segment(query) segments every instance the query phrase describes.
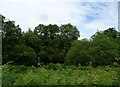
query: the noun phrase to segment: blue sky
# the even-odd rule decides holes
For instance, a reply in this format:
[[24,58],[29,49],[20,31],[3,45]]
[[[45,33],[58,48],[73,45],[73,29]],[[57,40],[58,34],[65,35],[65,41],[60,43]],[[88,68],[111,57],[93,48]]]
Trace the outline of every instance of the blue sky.
[[4,15],[6,17],[11,20],[15,20],[16,24],[19,24],[23,31],[27,31],[29,27],[30,28],[33,29],[39,24],[56,24],[60,25],[63,24],[70,23],[74,25],[79,29],[80,33],[80,37],[79,39],[85,38],[89,38],[98,30],[104,30],[111,27],[116,27],[114,28],[118,29],[118,0],[104,0],[104,2],[102,2],[99,0],[1,0],[0,5],[0,14]]

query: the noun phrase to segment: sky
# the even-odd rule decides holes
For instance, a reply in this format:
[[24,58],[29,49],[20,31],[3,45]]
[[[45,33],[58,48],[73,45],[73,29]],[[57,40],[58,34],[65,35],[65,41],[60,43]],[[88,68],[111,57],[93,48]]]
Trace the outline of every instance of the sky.
[[80,32],[80,37],[79,39],[87,38],[89,39],[95,32],[99,30],[99,31],[107,29],[113,27],[117,29],[118,29],[118,0],[104,0],[104,2],[100,0],[1,0],[0,5],[0,14],[1,14],[7,18],[15,21],[16,25],[20,25],[22,31],[27,31],[29,27],[30,28],[33,30],[34,28],[40,24],[46,24],[44,25],[52,24],[56,24],[58,25],[70,23],[75,26],[77,27],[77,28]]

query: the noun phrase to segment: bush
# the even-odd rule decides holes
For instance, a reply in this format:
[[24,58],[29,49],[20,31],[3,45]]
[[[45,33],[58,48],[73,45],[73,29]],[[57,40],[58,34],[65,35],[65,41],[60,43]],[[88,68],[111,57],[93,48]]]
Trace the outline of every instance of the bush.
[[[80,69],[74,66],[64,66],[67,68],[62,70],[45,69],[44,67],[36,68],[29,67],[23,66],[18,66],[4,65],[2,68],[2,85],[4,86],[6,85],[7,87],[11,85],[11,86],[16,85],[14,86],[23,85],[27,85],[25,86],[34,85],[76,85],[74,86],[81,85],[115,85],[119,83],[120,77],[119,73],[119,69],[116,67],[104,66],[106,67],[100,66],[95,68],[88,66],[90,67],[85,67],[85,66],[80,68]],[[51,64],[46,65],[46,66],[50,65],[55,67],[55,65]],[[56,67],[61,66],[61,64],[57,64]]]
[[50,63],[49,64],[42,66],[46,69],[48,69],[51,70],[49,69],[56,70],[62,70],[64,67],[63,68],[64,64],[60,64],[58,63],[56,64]]
[[66,56],[65,61],[66,64],[75,65],[80,65],[78,64],[85,66],[89,65],[89,64],[92,60],[91,59],[91,55],[89,53],[90,42],[84,39],[85,40],[78,41],[80,40],[76,40],[75,43],[74,41],[71,48],[68,52]]
[[110,65],[114,63],[115,62],[115,58],[117,57],[118,52],[117,48],[117,44],[108,38],[107,36],[103,35],[99,35],[95,37],[94,37],[91,42],[92,46],[91,45],[91,49],[90,53],[91,51],[91,56],[96,60],[93,62],[94,66],[103,65]]
[[36,57],[37,57],[35,52],[34,51],[31,47],[28,47],[23,44],[19,45],[17,45],[16,50],[17,48],[16,52],[15,57],[16,55],[15,59],[14,59],[12,64],[19,65],[23,65],[30,66],[34,65],[35,67],[37,64]]

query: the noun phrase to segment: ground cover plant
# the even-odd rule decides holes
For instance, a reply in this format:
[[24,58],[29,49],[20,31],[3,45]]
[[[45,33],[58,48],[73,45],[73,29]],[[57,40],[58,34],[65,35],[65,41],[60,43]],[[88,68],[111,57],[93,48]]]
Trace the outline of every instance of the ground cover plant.
[[79,67],[73,66],[68,66],[60,64],[57,64],[56,67],[53,63],[54,67],[54,68],[50,66],[49,67],[49,63],[48,65],[41,67],[37,68],[33,67],[20,66],[16,66],[6,65],[2,66],[3,72],[2,84],[3,86],[14,85],[87,85],[91,86],[100,85],[107,85],[111,86],[114,85],[118,85],[120,80],[120,78],[119,71],[120,71],[118,67],[103,66],[99,66],[95,68],[94,68],[90,66],[85,67],[83,66],[77,66]]

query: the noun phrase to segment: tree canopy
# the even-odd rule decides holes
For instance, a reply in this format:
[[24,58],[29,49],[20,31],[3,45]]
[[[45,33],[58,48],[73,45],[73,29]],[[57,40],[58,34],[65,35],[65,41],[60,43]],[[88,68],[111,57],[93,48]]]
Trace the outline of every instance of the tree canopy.
[[15,21],[13,21],[9,20],[2,16],[2,39],[3,43],[2,46],[3,62],[1,63],[5,64],[8,63],[17,65],[36,66],[41,63],[43,64],[52,63],[61,63],[73,65],[78,65],[87,66],[90,64],[94,65],[92,66],[104,65],[108,65],[112,64],[117,60],[115,59],[120,57],[120,32],[116,31],[115,28],[109,28],[103,31],[97,31],[91,38],[87,40],[87,39],[78,40],[78,37],[80,37],[80,34],[76,26],[73,25],[69,23],[68,24],[64,24],[59,26],[55,24],[43,25],[45,24],[40,24],[33,29],[28,29],[28,31],[24,32],[22,32],[21,27],[20,29],[19,25],[15,25]]

